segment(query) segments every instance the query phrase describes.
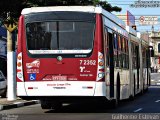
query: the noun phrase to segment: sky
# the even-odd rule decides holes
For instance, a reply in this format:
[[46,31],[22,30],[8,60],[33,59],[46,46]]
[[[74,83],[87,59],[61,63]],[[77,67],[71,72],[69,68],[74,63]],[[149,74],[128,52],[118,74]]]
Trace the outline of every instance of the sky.
[[[136,23],[138,31],[144,32],[149,31],[151,31],[152,25],[145,26],[143,26],[139,24],[139,18],[142,16],[157,16],[159,19],[160,20],[160,7],[156,8],[134,8],[129,6],[132,4],[134,4],[135,1],[139,1],[137,0],[107,0],[107,2],[111,4],[113,6],[117,6],[122,8],[122,11],[120,12],[112,12],[112,13],[117,15],[126,14],[127,10],[134,15],[136,19]],[[156,31],[160,31],[160,21],[159,21],[157,25],[153,25],[154,26],[154,30]],[[140,0],[143,1],[159,1],[160,3],[160,0]]]

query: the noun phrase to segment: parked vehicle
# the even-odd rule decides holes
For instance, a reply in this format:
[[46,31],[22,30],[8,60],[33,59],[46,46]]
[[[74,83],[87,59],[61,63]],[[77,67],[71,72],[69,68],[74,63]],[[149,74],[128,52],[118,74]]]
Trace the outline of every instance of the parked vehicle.
[[7,89],[7,80],[1,70],[0,72],[0,95],[2,98],[6,97]]

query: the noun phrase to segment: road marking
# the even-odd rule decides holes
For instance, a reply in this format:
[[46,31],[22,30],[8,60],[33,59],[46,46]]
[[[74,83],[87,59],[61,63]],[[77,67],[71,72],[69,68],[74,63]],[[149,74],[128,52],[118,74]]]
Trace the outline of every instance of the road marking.
[[136,110],[133,112],[136,113],[142,110],[144,108],[140,108]]
[[159,101],[160,103],[160,100],[156,100],[158,101],[154,101],[158,103]]
[[64,104],[63,105],[63,106],[67,106],[71,105],[66,103]]

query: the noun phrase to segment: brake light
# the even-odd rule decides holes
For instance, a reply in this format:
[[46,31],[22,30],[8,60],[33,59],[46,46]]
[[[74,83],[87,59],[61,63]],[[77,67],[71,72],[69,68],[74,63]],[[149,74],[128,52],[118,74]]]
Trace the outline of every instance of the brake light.
[[23,73],[22,62],[22,53],[19,53],[17,57],[17,77],[20,81],[24,81],[23,77]]
[[21,62],[18,62],[17,65],[19,67],[21,67]]
[[104,62],[102,61],[100,61],[99,64],[99,66],[103,67],[104,66]]
[[104,77],[104,57],[102,53],[100,51],[98,54],[98,63],[97,76],[97,81],[99,81],[103,79]]

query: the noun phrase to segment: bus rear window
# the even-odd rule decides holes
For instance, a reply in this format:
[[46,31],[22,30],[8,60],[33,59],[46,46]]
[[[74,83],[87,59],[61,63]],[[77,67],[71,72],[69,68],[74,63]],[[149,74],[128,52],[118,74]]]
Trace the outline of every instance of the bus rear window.
[[37,22],[27,23],[26,25],[27,45],[28,49],[31,54],[65,54],[84,53],[89,53],[91,52],[93,47],[94,31],[95,24],[94,22],[74,21],[55,21],[51,22]]

